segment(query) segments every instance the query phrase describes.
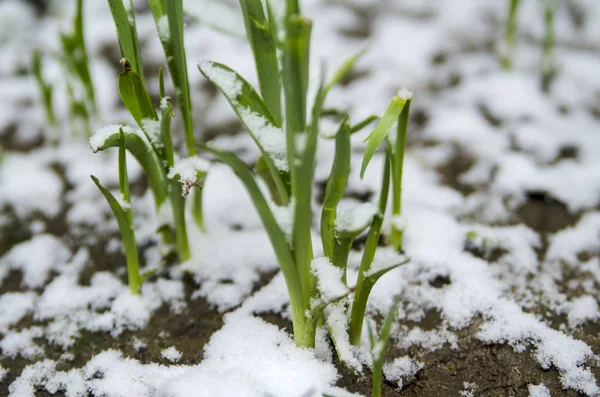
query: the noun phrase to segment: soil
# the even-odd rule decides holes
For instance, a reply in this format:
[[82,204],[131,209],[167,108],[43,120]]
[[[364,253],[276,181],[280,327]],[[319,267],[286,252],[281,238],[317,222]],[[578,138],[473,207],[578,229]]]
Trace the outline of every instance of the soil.
[[[476,321],[470,326],[458,331],[458,348],[454,349],[448,344],[432,352],[424,352],[414,347],[402,351],[389,344],[387,360],[407,355],[425,364],[414,379],[405,381],[401,391],[396,385],[386,382],[383,386],[383,396],[458,396],[461,391],[465,391],[465,383],[477,384],[475,391],[477,396],[528,396],[528,384],[546,384],[554,395],[577,396],[576,392],[562,390],[556,369],[543,370],[532,354],[515,352],[511,347],[499,344],[487,345],[475,338],[480,321]],[[154,313],[148,326],[143,330],[135,332],[127,331],[114,338],[107,333],[84,333],[67,352],[74,356],[69,362],[59,358],[65,351],[42,340],[36,341],[43,347],[46,357],[59,361],[59,369],[66,370],[83,366],[93,355],[108,349],[115,349],[143,363],[151,362],[169,364],[160,354],[163,349],[174,345],[182,354],[181,364],[195,364],[203,359],[203,347],[221,326],[223,315],[202,299],[191,300],[191,293],[199,287],[189,275],[184,280],[187,305],[183,313],[174,313],[165,305]],[[570,214],[565,205],[541,192],[531,192],[526,202],[515,211],[515,219],[540,233],[544,243],[548,234],[576,223],[582,214]],[[469,168],[471,160],[458,153],[439,171],[443,182],[467,195],[474,190],[470,187],[458,184],[458,177]],[[107,256],[105,248],[107,238],[90,247],[93,266],[85,269],[80,280],[85,284],[95,270],[118,271],[109,264],[122,263],[122,258]],[[338,362],[337,367],[341,376],[337,384],[350,391],[370,395],[371,391],[370,374],[367,369],[361,377]],[[26,224],[13,215],[0,237],[0,253],[6,252],[11,246],[30,237]],[[20,358],[0,358],[0,365],[9,370],[7,377],[0,385],[0,395],[8,395],[8,387],[25,366],[33,362]],[[592,323],[575,330],[573,336],[583,340],[595,351],[600,350],[600,323]],[[437,329],[444,326],[438,312],[428,313],[421,322],[412,324],[427,330]],[[21,290],[21,275],[13,271],[0,287],[0,293]],[[260,316],[291,333],[291,322],[271,313]],[[49,230],[58,235],[65,234],[64,219],[60,216],[54,220],[45,220]],[[494,263],[503,252],[493,252],[484,257],[482,253],[465,246],[471,253]],[[452,282],[447,277],[429,281],[435,288],[444,288]],[[566,322],[564,315],[547,318],[550,323],[558,325]],[[34,324],[32,318],[26,318],[16,328],[21,330]],[[267,284],[273,273],[263,275],[256,287]],[[147,345],[135,351],[133,344],[134,336]],[[588,258],[594,254],[582,253],[582,257]],[[47,392],[39,391],[37,395],[46,396]],[[544,248],[540,253],[540,262],[544,255]]]

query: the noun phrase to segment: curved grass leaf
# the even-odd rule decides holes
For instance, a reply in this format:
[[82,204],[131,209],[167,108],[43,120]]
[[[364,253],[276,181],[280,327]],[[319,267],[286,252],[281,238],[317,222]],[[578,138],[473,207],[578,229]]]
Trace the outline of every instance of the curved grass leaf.
[[337,213],[337,207],[345,192],[350,169],[350,155],[351,151],[350,136],[350,128],[344,120],[336,135],[335,152],[332,168],[327,182],[321,218],[321,236],[324,254],[333,261],[334,259],[334,249],[336,244],[335,229],[335,225]]
[[289,168],[285,152],[285,135],[258,94],[249,83],[229,67],[216,62],[204,61],[198,65],[200,72],[216,86],[225,96],[251,136],[261,151],[274,182],[283,204],[289,203],[289,190],[284,182],[287,178],[287,172],[284,168]]
[[[123,0],[108,0],[108,2],[116,28],[121,53],[124,58],[128,59],[131,64],[133,69],[143,78],[143,71],[135,20],[135,15],[132,7],[128,9],[125,6]],[[131,1],[129,1],[128,5],[131,5]]]
[[[221,150],[211,146],[201,146],[202,149],[212,154],[219,160],[230,166],[245,186],[256,208],[271,242],[282,271],[284,275],[293,304],[297,302],[303,304],[300,284],[295,263],[284,233],[281,229],[254,177],[247,165],[240,159],[235,154]],[[300,315],[304,318],[304,312]]]
[[129,286],[131,294],[135,295],[140,293],[141,279],[139,272],[139,266],[136,241],[132,222],[127,214],[127,210],[123,208],[117,199],[107,189],[102,186],[97,178],[92,175],[91,178],[102,193],[107,201],[117,221],[125,250],[126,256],[128,274]]
[[395,95],[389,105],[387,109],[374,130],[365,140],[368,142],[365,151],[363,161],[361,167],[360,178],[362,179],[369,163],[375,153],[388,134],[395,123],[406,103],[411,97]]
[[350,343],[356,346],[360,345],[362,330],[367,303],[370,292],[374,283],[369,280],[367,275],[373,262],[380,238],[383,221],[383,214],[385,214],[389,193],[391,162],[392,153],[388,146],[383,169],[382,184],[378,207],[379,213],[373,217],[363,252],[356,285],[356,290],[352,304],[349,328]]
[[156,112],[150,96],[140,75],[133,70],[127,58],[122,60],[123,69],[118,79],[118,86],[121,99],[125,106],[136,121],[139,126],[144,130],[143,119],[158,120]]
[[48,121],[51,125],[55,125],[56,121],[54,114],[53,106],[52,102],[53,86],[51,83],[47,83],[44,79],[42,72],[42,65],[40,56],[38,51],[34,50],[32,54],[32,70],[37,82],[40,89],[41,96],[42,100],[45,110]]
[[[148,179],[150,188],[153,194],[157,211],[166,198],[166,188],[167,180],[162,163],[146,137],[137,131],[132,129],[123,129],[125,147],[136,159],[144,171]],[[118,129],[103,138],[101,142],[95,142],[91,145],[93,152],[98,152],[110,147],[118,147],[120,142]],[[90,140],[93,141],[94,137]]]
[[275,39],[269,22],[265,16],[263,5],[261,0],[240,0],[247,37],[253,51],[260,89],[264,101],[274,118],[277,125],[282,125],[281,92],[281,81]]
[[344,78],[346,78],[356,63],[365,52],[366,52],[367,48],[363,48],[355,54],[344,61],[336,71],[329,82],[326,87],[326,91],[328,91],[336,85],[340,83]]

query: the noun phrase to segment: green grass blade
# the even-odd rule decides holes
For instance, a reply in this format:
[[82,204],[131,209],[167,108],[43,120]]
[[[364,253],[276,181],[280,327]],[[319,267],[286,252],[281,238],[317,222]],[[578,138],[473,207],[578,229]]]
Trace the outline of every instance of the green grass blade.
[[321,218],[321,236],[324,254],[333,261],[334,251],[336,242],[335,231],[335,224],[337,213],[337,207],[345,192],[350,169],[350,156],[351,152],[350,131],[348,124],[344,121],[336,134],[335,153],[331,172],[327,182],[323,207]]
[[[138,38],[136,27],[134,11],[130,0],[108,0],[108,2],[116,29],[121,53],[124,58],[128,59],[131,64],[133,69],[143,78],[143,71]],[[128,7],[124,6],[128,3]]]
[[396,298],[390,308],[380,332],[378,340],[372,348],[373,363],[372,382],[372,397],[381,397],[381,387],[385,354],[385,349],[389,340],[391,329],[396,316],[397,309],[400,299]]
[[[307,115],[306,110],[306,98],[308,86],[308,81],[310,38],[312,26],[311,21],[297,16],[287,18],[286,25],[286,37],[282,44],[283,82],[285,98],[286,141],[288,162],[292,165],[295,154],[296,135],[305,132]],[[294,178],[292,169],[292,179]]]
[[53,88],[52,84],[45,82],[42,72],[42,64],[40,56],[38,51],[34,50],[32,54],[32,71],[35,77],[39,87],[41,95],[42,102],[45,110],[48,121],[52,126],[56,124],[52,100]]
[[133,225],[127,213],[130,210],[125,209],[111,193],[101,185],[98,179],[92,175],[91,177],[93,181],[103,194],[109,205],[117,221],[121,235],[126,255],[129,285],[131,294],[135,295],[140,293],[141,279],[139,268],[137,249]]
[[89,59],[86,47],[84,35],[83,12],[83,0],[77,0],[75,14],[73,20],[73,31],[69,34],[60,34],[61,42],[63,49],[63,53],[68,69],[76,74],[84,87],[89,105],[94,111],[96,110],[95,93],[90,71],[89,68]]
[[[137,130],[127,128],[123,130],[125,145],[127,149],[136,159],[144,171],[148,179],[150,188],[154,196],[155,204],[157,211],[166,198],[166,187],[167,181],[162,162],[159,158],[145,135]],[[94,136],[90,140],[90,145],[94,153],[111,147],[119,147],[119,130],[115,128],[107,134],[103,131]]]
[[360,131],[373,122],[379,120],[379,116],[373,115],[370,116],[352,126],[350,130],[351,134],[353,134]]
[[387,109],[374,130],[365,140],[368,142],[365,151],[363,161],[361,167],[360,178],[362,179],[369,163],[375,153],[388,134],[395,123],[406,103],[412,97],[412,93],[401,90],[398,94],[394,96]]
[[367,50],[366,47],[344,61],[336,71],[329,82],[326,87],[326,91],[328,91],[336,85],[340,83],[344,78],[346,78],[357,62]]
[[256,91],[249,83],[238,74],[227,66],[215,62],[205,61],[198,65],[200,72],[216,86],[226,97],[239,118],[263,154],[265,160],[283,204],[289,203],[289,195],[288,188],[285,182],[289,169],[289,164],[286,157],[285,135]]
[[298,136],[304,138],[304,144],[297,146],[295,154],[291,181],[293,196],[295,201],[294,212],[294,222],[292,234],[292,245],[294,257],[304,296],[305,302],[309,302],[314,287],[310,267],[313,257],[313,253],[311,233],[312,219],[312,208],[311,208],[315,162],[319,129],[319,122],[325,97],[324,84],[321,80],[312,111],[312,119],[308,131]]
[[169,27],[170,37],[168,45],[170,48],[170,54],[167,54],[167,60],[171,74],[175,91],[181,110],[186,133],[185,138],[189,156],[192,156],[196,154],[192,113],[192,108],[188,76],[186,56],[184,45],[184,17],[182,0],[169,0],[164,2]]
[[520,2],[520,0],[509,0],[509,5],[508,18],[506,23],[505,38],[505,43],[506,47],[501,55],[501,60],[504,67],[508,69],[512,68],[512,60],[514,53],[516,37],[517,23],[517,14]]
[[[202,149],[212,154],[219,160],[230,166],[245,186],[255,206],[264,226],[272,245],[279,264],[287,284],[292,310],[294,325],[294,331],[296,342],[302,344],[303,334],[308,331],[303,328],[307,321],[305,318],[305,310],[310,308],[309,302],[305,302],[303,298],[302,287],[297,271],[293,256],[288,244],[284,233],[281,229],[258,185],[253,175],[245,163],[236,156],[235,154],[223,151],[211,146],[201,146]],[[312,343],[314,344],[314,335]]]
[[282,125],[281,92],[281,80],[277,55],[277,49],[275,39],[270,24],[265,15],[263,5],[261,0],[240,0],[248,40],[250,43],[254,56],[261,94],[264,101],[274,118],[277,125]]
[[[392,216],[400,216],[402,211],[402,191],[403,169],[406,146],[406,139],[410,108],[412,99],[408,99],[398,119],[397,130],[397,135],[394,149],[393,150],[391,173],[392,183]],[[398,250],[402,247],[403,231],[397,227],[395,222],[392,222],[392,227],[390,239],[393,247]]]
[[[180,262],[185,262],[189,260],[191,256],[189,246],[185,213],[185,200],[181,193],[181,186],[176,176],[169,182],[169,194],[173,217],[175,232],[175,241],[176,249]],[[165,158],[168,169],[174,166],[174,156],[171,131],[171,119],[173,115],[173,108],[165,96],[161,100],[161,138],[164,148]]]
[[131,67],[127,59],[122,60],[123,70],[119,76],[118,81],[118,86],[121,99],[125,106],[138,124],[146,134],[156,151],[160,149],[160,145],[156,145],[157,141],[156,131],[149,131],[146,120],[153,120],[157,122],[158,118],[150,96],[140,75],[135,72]]
[[373,262],[380,238],[383,221],[388,199],[390,180],[391,159],[392,153],[388,146],[383,169],[382,184],[378,207],[379,213],[373,217],[365,245],[357,279],[356,289],[352,304],[349,331],[350,343],[359,347],[361,338],[364,319],[368,298],[373,285],[368,278],[367,274],[369,271]]

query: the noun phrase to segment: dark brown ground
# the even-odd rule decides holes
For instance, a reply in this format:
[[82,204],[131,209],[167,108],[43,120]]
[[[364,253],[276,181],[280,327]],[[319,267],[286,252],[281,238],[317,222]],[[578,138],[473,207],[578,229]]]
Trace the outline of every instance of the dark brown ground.
[[[448,345],[433,352],[423,352],[414,347],[402,352],[389,344],[387,360],[407,355],[425,364],[414,379],[406,381],[401,392],[394,385],[386,383],[383,387],[383,396],[456,396],[465,389],[464,382],[477,383],[476,396],[528,396],[528,384],[544,383],[553,391],[553,395],[577,396],[576,392],[562,390],[556,369],[544,371],[530,353],[515,353],[511,347],[504,345],[486,345],[472,336],[477,330],[479,321],[467,328],[457,331],[459,336],[458,349],[454,350]],[[180,364],[192,364],[200,362],[203,356],[203,347],[222,324],[222,316],[204,300],[191,301],[190,296],[198,286],[191,277],[185,277],[187,307],[182,314],[173,314],[166,305],[154,313],[148,327],[138,332],[125,332],[114,339],[108,333],[85,333],[69,351],[74,355],[74,360],[60,364],[60,369],[81,367],[94,355],[109,348],[117,350],[144,363],[155,362],[169,364],[160,354],[162,349],[173,346],[183,353]],[[546,234],[574,224],[581,214],[570,214],[563,204],[541,192],[531,192],[526,203],[515,211],[514,223],[523,223],[541,234],[544,245],[540,251],[540,261],[545,253]],[[472,187],[460,185],[457,180],[458,176],[469,168],[471,161],[465,156],[455,158],[439,170],[444,183],[466,194],[473,191]],[[108,258],[101,242],[91,248],[93,266],[85,270],[81,281],[85,283],[94,271],[103,270],[116,271],[113,264],[125,261],[118,255]],[[339,386],[369,396],[371,391],[370,372],[360,377],[337,363],[340,374]],[[25,224],[15,217],[2,232],[0,240],[0,255],[15,243],[30,238]],[[8,386],[30,361],[19,358],[14,359],[0,358],[0,364],[11,371],[0,385],[0,395],[8,395]],[[600,351],[600,324],[594,323],[581,327],[574,332],[574,336],[585,341],[596,351]],[[431,312],[419,323],[413,324],[430,331],[443,325],[438,313]],[[14,271],[0,287],[0,293],[20,290],[21,275]],[[47,221],[48,231],[66,238],[63,215]],[[47,358],[58,360],[63,351],[40,340]],[[263,318],[289,331],[292,324],[273,314],[265,314]],[[146,348],[134,351],[132,341],[134,336],[147,344]],[[16,328],[26,328],[32,325],[32,318],[25,318]],[[449,279],[431,281],[435,286],[441,288],[450,283]],[[560,315],[549,319],[555,326],[566,321]],[[260,284],[266,284],[272,275],[265,275]],[[38,396],[46,396],[47,392],[39,390]],[[80,244],[74,239],[69,244]],[[594,369],[595,375],[600,376],[600,372]],[[491,262],[498,258],[489,257]],[[589,258],[590,254],[581,255]]]

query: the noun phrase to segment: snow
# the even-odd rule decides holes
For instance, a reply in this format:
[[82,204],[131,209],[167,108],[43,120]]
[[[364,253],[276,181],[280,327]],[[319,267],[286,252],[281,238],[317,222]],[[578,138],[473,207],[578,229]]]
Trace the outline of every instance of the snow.
[[40,327],[34,327],[16,331],[8,331],[0,341],[0,348],[2,351],[2,355],[13,358],[20,356],[26,359],[34,359],[43,355],[43,349],[34,342],[34,338],[39,338],[43,336],[44,330]]
[[343,281],[343,270],[333,265],[328,257],[322,257],[313,260],[311,263],[311,272],[315,277],[317,281],[317,288],[324,302],[330,302],[343,296],[348,294],[349,290]]
[[161,16],[157,22],[157,30],[161,41],[165,43],[170,41],[170,31],[168,18],[166,14],[162,16]]
[[172,179],[178,176],[178,180],[182,185],[182,194],[185,198],[189,193],[192,187],[198,183],[199,175],[205,174],[207,172],[210,165],[208,161],[198,156],[193,156],[179,160],[171,167],[167,176]]
[[419,370],[424,367],[424,364],[405,356],[396,358],[391,362],[385,364],[383,369],[385,377],[388,380],[396,383],[399,389],[401,389],[405,381],[410,381]]
[[170,347],[161,351],[161,356],[167,360],[173,363],[177,362],[181,359],[182,353],[179,351],[173,346]]
[[0,333],[6,332],[12,325],[14,325],[25,316],[33,311],[35,300],[37,296],[34,292],[11,292],[0,295]]
[[19,217],[24,218],[37,211],[48,217],[54,217],[58,215],[61,209],[61,198],[63,191],[63,183],[59,176],[49,168],[48,164],[38,160],[33,160],[26,155],[16,154],[11,154],[4,157],[1,162],[0,173],[0,204],[7,204],[11,206]]
[[351,205],[345,207],[342,203],[339,207],[335,226],[337,233],[349,233],[353,234],[358,233],[365,229],[370,224],[373,217],[378,213],[378,209],[376,205],[372,203],[361,203],[363,204]]
[[51,271],[56,270],[64,266],[71,255],[71,252],[61,240],[54,236],[49,234],[40,234],[27,241],[16,245],[0,259],[0,281],[6,276],[8,269],[21,270],[23,277],[22,285],[33,288],[40,287],[46,282]]
[[282,129],[275,126],[262,116],[256,113],[251,111],[247,108],[242,107],[239,111],[242,120],[249,130],[255,137],[259,144],[268,154],[272,160],[276,168],[281,171],[289,171],[289,165],[287,161],[287,157],[285,135]]
[[226,97],[236,99],[242,92],[242,81],[239,80],[234,72],[227,70],[215,65],[211,62],[207,61],[203,61],[198,65],[200,70],[223,91]]
[[551,395],[550,391],[545,385],[541,384],[539,385],[529,385],[528,388],[529,393],[529,397],[551,397]]

